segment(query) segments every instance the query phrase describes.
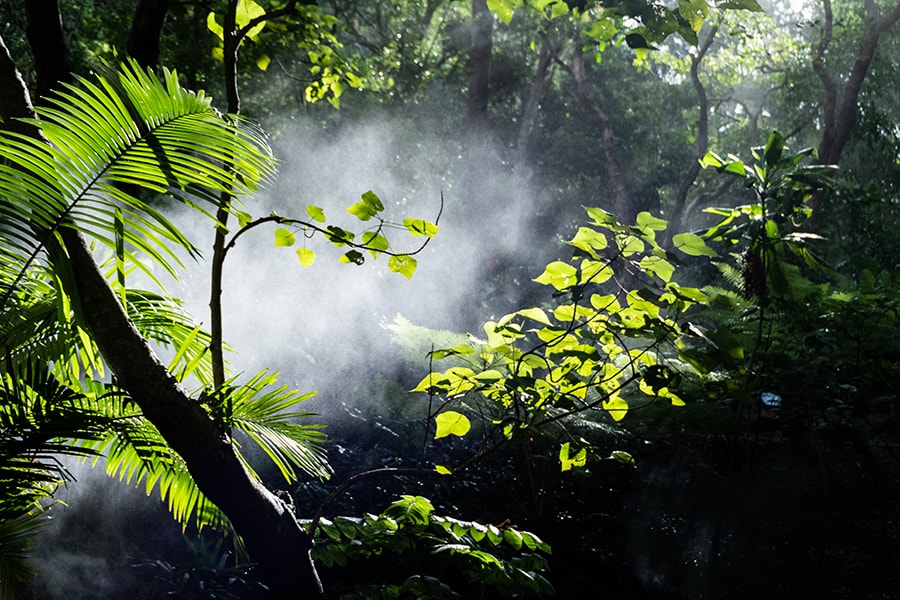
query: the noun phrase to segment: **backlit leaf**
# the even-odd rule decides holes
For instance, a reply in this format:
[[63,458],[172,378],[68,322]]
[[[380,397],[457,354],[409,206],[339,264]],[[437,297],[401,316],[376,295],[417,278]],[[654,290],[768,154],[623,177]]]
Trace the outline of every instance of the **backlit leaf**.
[[409,279],[413,276],[417,266],[417,262],[414,257],[407,255],[400,255],[396,256],[391,256],[389,260],[388,266],[391,271],[402,274]]
[[325,222],[326,218],[323,209],[317,206],[311,205],[307,205],[306,210],[307,214],[315,221],[320,222]]
[[674,235],[672,239],[673,245],[679,250],[686,254],[693,256],[709,256],[713,257],[717,256],[716,252],[706,244],[704,240],[695,234],[687,232]]
[[422,219],[408,218],[403,220],[403,224],[413,236],[424,236],[429,238],[433,238],[437,234],[439,227],[435,224]]
[[618,396],[614,396],[608,400],[603,401],[603,407],[615,421],[621,421],[625,417],[628,410],[628,404],[625,400]]
[[462,437],[468,433],[471,427],[469,419],[464,415],[455,411],[446,411],[439,414],[435,417],[436,428],[435,437],[437,439],[453,435]]
[[553,261],[546,266],[544,272],[533,281],[546,285],[550,285],[561,291],[571,287],[577,283],[577,271],[573,266],[561,261]]
[[294,233],[285,228],[277,228],[275,231],[275,247],[288,247],[293,246],[296,242],[296,237]]
[[297,248],[297,253],[300,264],[305,267],[310,267],[314,263],[315,257],[315,253],[307,248]]

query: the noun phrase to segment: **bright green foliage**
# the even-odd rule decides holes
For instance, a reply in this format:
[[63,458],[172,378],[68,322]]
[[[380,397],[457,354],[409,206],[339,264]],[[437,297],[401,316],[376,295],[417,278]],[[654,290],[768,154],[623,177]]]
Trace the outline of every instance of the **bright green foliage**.
[[703,234],[707,240],[723,243],[727,246],[744,245],[741,255],[742,294],[747,298],[756,297],[762,305],[767,303],[770,289],[783,296],[788,290],[788,278],[785,259],[788,251],[810,268],[822,268],[808,242],[821,239],[817,234],[797,230],[813,213],[808,203],[813,195],[831,186],[831,175],[837,167],[829,165],[802,165],[805,160],[815,157],[815,151],[811,148],[790,154],[786,152],[784,138],[777,132],[772,132],[765,146],[753,149],[754,163],[748,166],[732,155],[724,159],[710,152],[701,160],[702,166],[714,168],[722,173],[741,177],[754,195],[754,203],[728,208],[710,208],[705,211],[721,217],[721,221]]
[[[700,330],[686,321],[690,309],[708,302],[704,292],[677,284],[674,277],[680,258],[660,246],[656,233],[665,230],[666,221],[641,212],[635,225],[623,225],[601,208],[587,208],[592,226],[580,228],[569,244],[575,249],[571,261],[552,261],[534,281],[553,289],[554,305],[522,309],[484,325],[485,339],[471,338],[471,344],[432,351],[433,361],[452,361],[454,366],[428,374],[413,390],[444,398],[452,409],[437,414],[437,438],[452,432],[448,415],[474,409],[490,419],[490,427],[479,432],[493,444],[520,437],[530,437],[551,423],[560,423],[574,414],[608,414],[615,422],[624,418],[632,406],[660,399],[677,407],[684,404],[677,391],[683,373],[694,369],[679,356],[688,346],[689,330]],[[560,447],[559,458],[563,470],[586,465],[588,454],[586,445],[571,457],[567,441]],[[701,239],[690,248],[706,248]]]
[[[275,229],[275,246],[292,247],[297,241],[296,231],[302,233],[305,240],[320,232],[334,247],[350,247],[338,260],[343,263],[364,264],[365,260],[364,252],[368,252],[374,259],[383,254],[389,256],[388,269],[411,279],[417,266],[417,262],[413,255],[421,251],[438,230],[438,224],[421,219],[409,218],[403,220],[403,225],[412,236],[425,237],[426,241],[410,253],[399,253],[393,250],[383,231],[393,225],[381,216],[384,206],[379,196],[370,190],[362,194],[361,199],[347,208],[346,212],[363,222],[376,221],[374,228],[362,232],[357,243],[357,234],[336,225],[328,225],[324,212],[319,206],[308,205],[306,211],[311,219],[289,218],[275,214],[255,219],[248,216],[240,221],[241,226],[228,244],[228,248],[233,247],[238,238],[250,230],[262,224],[271,222],[292,226],[294,231],[283,226]],[[305,247],[297,250],[298,258],[302,266],[309,267],[314,263],[315,253]]]
[[[303,4],[287,10],[275,8],[268,10],[253,0],[239,0],[235,14],[235,35],[241,41],[262,42],[263,32],[267,30],[284,34],[291,25],[285,25],[282,21],[287,15],[294,24],[301,24],[299,49],[304,50],[311,65],[309,71],[315,78],[305,87],[304,96],[307,102],[315,102],[325,99],[337,109],[346,86],[357,88],[363,87],[364,82],[355,72],[354,66],[341,55],[342,45],[333,33],[338,21],[333,15],[326,14],[315,4]],[[206,19],[207,28],[218,41],[212,49],[212,57],[219,61],[224,61],[225,37],[222,16],[210,11]],[[254,50],[254,62],[259,70],[266,71],[272,58],[263,50],[265,43],[260,43]]]
[[[429,583],[414,596],[420,598],[448,598],[455,591],[438,581],[455,581],[461,574],[469,589],[478,589],[482,597],[549,597],[553,590],[543,574],[548,570],[544,555],[550,553],[550,547],[535,534],[510,527],[499,527],[437,515],[431,502],[424,497],[404,495],[379,515],[367,514],[362,517],[336,517],[330,520],[321,519],[317,524],[313,557],[325,567],[338,568],[352,563],[357,571],[367,561],[389,561],[397,580],[379,585],[359,585],[343,598],[400,598],[412,588]],[[398,564],[409,565],[411,569],[397,568]]]
[[452,435],[463,437],[468,433],[471,427],[469,419],[464,415],[455,411],[446,411],[439,414],[435,417],[436,430],[435,433],[435,439]]
[[[0,312],[0,350],[4,364],[0,402],[0,443],[3,465],[17,473],[4,477],[0,508],[23,509],[17,498],[36,498],[49,495],[66,473],[42,459],[55,452],[106,458],[107,472],[126,481],[145,484],[148,493],[156,487],[176,517],[185,524],[193,517],[199,525],[227,525],[221,513],[201,495],[182,462],[121,388],[104,381],[103,365],[93,341],[81,324],[81,303],[64,292],[66,278],[73,276],[63,267],[51,271],[43,253],[56,251],[50,243],[60,227],[74,227],[109,248],[115,257],[102,267],[136,327],[148,341],[173,350],[169,368],[178,379],[210,389],[209,335],[187,318],[176,301],[161,294],[125,288],[125,274],[138,267],[150,274],[153,263],[174,274],[177,247],[192,252],[192,244],[134,188],[167,194],[193,207],[218,203],[219,193],[251,193],[273,173],[273,160],[261,130],[237,117],[224,118],[210,106],[209,98],[180,88],[174,73],[164,72],[162,80],[130,64],[120,71],[66,88],[34,121],[51,144],[7,133],[0,134],[4,162],[0,166],[0,219],[3,223]],[[324,478],[328,473],[321,453],[315,446],[323,440],[319,430],[287,421],[304,413],[288,410],[307,396],[275,386],[273,376],[263,373],[246,383],[209,395],[198,390],[197,396],[228,434],[233,426],[244,431],[274,462],[286,479],[295,480],[299,469]]]
[[488,0],[487,6],[504,23],[509,24],[517,10],[527,7],[539,13],[543,19],[553,20],[571,13],[575,19],[586,25],[586,35],[603,45],[619,34],[630,47],[639,51],[653,48],[652,44],[662,43],[669,35],[677,34],[690,44],[698,44],[697,35],[707,20],[711,10],[742,10],[763,12],[756,0],[725,0],[721,1],[697,0],[679,0],[675,9],[655,0],[592,0],[585,3],[560,0]]
[[561,445],[559,455],[559,460],[561,464],[561,470],[566,471],[570,470],[574,467],[584,467],[587,462],[587,449],[583,448],[578,451],[575,456],[570,458],[570,443],[566,442]]

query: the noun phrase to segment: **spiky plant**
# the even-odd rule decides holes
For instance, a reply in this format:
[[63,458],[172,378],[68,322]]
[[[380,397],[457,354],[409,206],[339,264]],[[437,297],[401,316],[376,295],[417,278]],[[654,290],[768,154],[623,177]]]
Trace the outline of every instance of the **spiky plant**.
[[[158,490],[180,522],[229,527],[227,518],[201,493],[181,459],[128,395],[108,376],[101,354],[82,318],[86,308],[77,294],[64,243],[67,232],[76,231],[92,244],[96,256],[107,256],[104,273],[140,334],[151,343],[170,348],[169,372],[195,388],[194,395],[220,424],[228,440],[233,427],[245,430],[290,482],[302,471],[318,477],[328,476],[328,468],[318,444],[323,437],[315,426],[297,424],[294,406],[308,396],[276,386],[274,375],[263,373],[243,384],[232,378],[227,389],[210,390],[209,335],[186,316],[177,300],[163,293],[133,289],[126,280],[137,269],[154,281],[154,271],[178,276],[181,255],[197,255],[194,246],[162,212],[156,199],[165,195],[210,217],[223,193],[231,197],[251,194],[274,173],[274,162],[262,131],[247,120],[218,113],[207,96],[182,89],[174,72],[164,71],[161,79],[131,63],[117,71],[63,88],[35,118],[23,120],[41,135],[0,132],[0,356],[3,367],[0,390],[0,508],[27,514],[39,497],[49,495],[63,473],[52,459],[57,453],[105,458],[108,474]],[[13,564],[0,555],[0,568]]]

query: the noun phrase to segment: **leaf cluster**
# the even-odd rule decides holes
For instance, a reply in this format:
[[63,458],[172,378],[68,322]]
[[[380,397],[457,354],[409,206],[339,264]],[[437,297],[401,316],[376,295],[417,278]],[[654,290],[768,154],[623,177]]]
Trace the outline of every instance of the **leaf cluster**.
[[467,586],[494,597],[548,597],[553,589],[543,575],[547,572],[546,554],[550,554],[550,547],[535,534],[506,525],[500,527],[438,515],[430,501],[424,497],[404,495],[379,514],[367,514],[362,517],[340,517],[319,520],[313,556],[326,567],[344,567],[351,563],[358,565],[370,561],[409,565],[418,564],[422,567],[413,574],[407,569],[389,568],[389,579],[397,583],[360,586],[344,598],[368,597],[393,598],[406,597],[411,588],[428,583],[434,590],[422,590],[420,597],[428,598],[451,597],[454,592],[446,582],[454,580],[453,573],[461,574]]

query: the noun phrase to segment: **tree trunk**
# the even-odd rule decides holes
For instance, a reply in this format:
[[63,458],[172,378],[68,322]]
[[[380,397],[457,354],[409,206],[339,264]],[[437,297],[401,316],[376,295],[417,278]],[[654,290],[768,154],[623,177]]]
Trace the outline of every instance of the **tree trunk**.
[[159,58],[162,32],[168,11],[168,0],[140,0],[135,10],[125,52],[144,68],[157,66]]
[[467,113],[469,132],[478,137],[482,137],[486,133],[492,46],[492,33],[493,17],[487,6],[486,0],[472,0],[471,45],[469,59],[469,69]]
[[[71,82],[71,70],[68,59],[68,53],[64,38],[58,0],[26,0],[25,5],[27,21],[26,28],[26,36],[33,53],[35,66],[37,103],[42,103],[61,82]],[[18,92],[14,87],[12,93]]]
[[585,70],[584,52],[576,40],[572,64],[567,70],[572,76],[575,82],[577,97],[590,118],[599,129],[601,145],[604,153],[607,181],[612,193],[613,201],[612,209],[621,223],[632,223],[636,216],[633,203],[625,183],[619,158],[619,154],[613,130],[607,115],[601,106],[592,97],[586,81]]
[[706,90],[699,76],[699,70],[701,62],[711,46],[719,28],[714,26],[700,46],[696,54],[691,56],[690,78],[697,95],[697,108],[698,112],[697,127],[697,148],[694,160],[692,160],[677,190],[666,236],[665,246],[669,245],[672,235],[684,231],[689,214],[687,199],[691,190],[701,170],[699,159],[706,154],[709,148],[709,104]]
[[830,0],[823,0],[824,31],[813,58],[813,67],[823,86],[824,96],[822,111],[823,130],[819,146],[819,161],[824,164],[838,164],[842,153],[850,138],[858,113],[858,99],[881,35],[900,21],[900,4],[895,5],[891,10],[882,14],[873,0],[865,0],[866,20],[862,42],[842,93],[836,80],[827,70],[825,63],[825,57],[832,38],[833,14]]
[[[64,252],[53,252],[55,261],[67,260],[73,272],[76,289],[68,290],[84,309],[82,318],[111,370],[147,418],[182,458],[201,491],[223,511],[244,541],[251,556],[262,568],[273,598],[323,597],[322,588],[309,552],[313,543],[290,510],[248,472],[239,459],[227,432],[222,432],[200,403],[190,397],[161,362],[131,321],[97,265],[84,238],[76,230],[61,228],[60,233]],[[4,122],[16,117],[33,116],[29,97],[11,57],[0,39],[0,87]],[[48,80],[57,75],[60,62],[41,62],[47,70],[38,74],[47,89],[53,89]],[[43,30],[36,52],[48,53],[50,48],[59,47]]]
[[524,165],[528,157],[528,146],[538,118],[541,100],[554,53],[549,36],[545,32],[541,37],[541,45],[534,79],[530,88],[523,112],[521,125],[519,131],[516,149],[515,167],[519,168]]

